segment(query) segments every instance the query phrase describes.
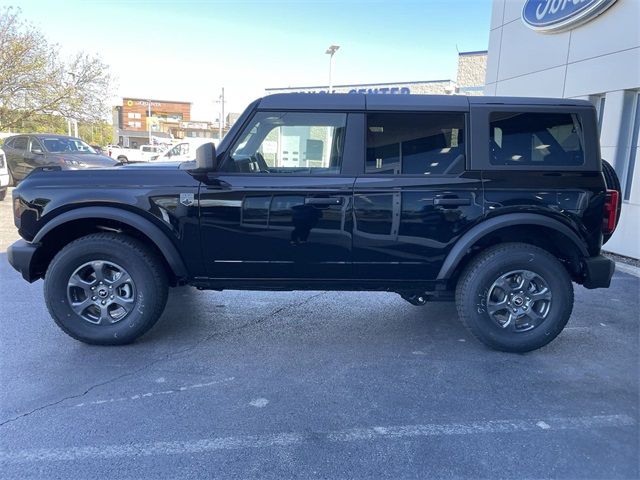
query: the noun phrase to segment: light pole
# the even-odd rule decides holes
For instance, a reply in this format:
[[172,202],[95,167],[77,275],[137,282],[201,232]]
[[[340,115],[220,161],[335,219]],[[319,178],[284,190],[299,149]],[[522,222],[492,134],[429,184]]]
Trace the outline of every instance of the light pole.
[[336,52],[340,47],[339,45],[330,45],[327,49],[325,53],[329,55],[330,56],[329,67],[329,83],[328,92],[331,93],[332,89],[332,69],[333,57]]

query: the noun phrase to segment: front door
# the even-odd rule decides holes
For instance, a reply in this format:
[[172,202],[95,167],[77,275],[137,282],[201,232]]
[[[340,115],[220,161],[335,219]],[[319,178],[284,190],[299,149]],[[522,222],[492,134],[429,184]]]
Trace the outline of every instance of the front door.
[[355,176],[343,173],[347,118],[347,113],[257,112],[224,157],[219,171],[210,174],[201,189],[199,202],[201,215],[202,247],[208,273],[211,278],[308,279],[342,278],[351,275],[352,233],[352,192]]
[[393,280],[435,280],[447,254],[457,240],[482,214],[480,172],[466,172],[465,112],[380,112],[367,114],[367,149],[364,175],[358,176],[354,189],[354,275],[364,279]]

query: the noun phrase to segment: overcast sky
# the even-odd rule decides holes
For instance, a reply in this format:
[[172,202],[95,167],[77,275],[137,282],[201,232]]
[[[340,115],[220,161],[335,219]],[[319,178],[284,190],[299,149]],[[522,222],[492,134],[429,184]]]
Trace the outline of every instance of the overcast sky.
[[426,80],[455,78],[457,52],[487,49],[491,0],[355,1],[226,1],[220,2],[142,1],[19,1],[24,17],[36,25],[66,53],[81,50],[101,55],[116,78],[120,96],[193,101],[192,117],[197,120],[212,120],[218,117],[219,105],[214,103],[224,86],[227,98],[226,110],[239,112],[253,99],[264,95],[264,89],[268,87],[327,85],[328,79],[328,56],[323,53],[332,42],[341,46],[334,58],[333,85],[342,84]]

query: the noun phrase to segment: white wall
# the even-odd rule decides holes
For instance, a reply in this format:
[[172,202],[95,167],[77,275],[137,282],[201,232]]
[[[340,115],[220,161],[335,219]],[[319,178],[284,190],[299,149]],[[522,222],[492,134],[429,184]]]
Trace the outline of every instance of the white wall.
[[485,95],[584,98],[604,94],[605,100],[601,133],[602,157],[614,164],[622,182],[626,181],[630,159],[636,158],[629,199],[624,202],[621,222],[612,239],[606,245],[604,249],[640,259],[640,161],[637,144],[633,145],[633,129],[640,89],[640,0],[618,0],[604,13],[587,23],[561,33],[539,33],[528,28],[520,17],[525,0],[494,0],[490,28]]

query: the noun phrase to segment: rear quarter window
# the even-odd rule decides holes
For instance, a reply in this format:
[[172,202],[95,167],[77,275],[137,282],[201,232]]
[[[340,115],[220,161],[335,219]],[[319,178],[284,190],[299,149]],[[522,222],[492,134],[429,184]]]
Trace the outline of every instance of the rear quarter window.
[[584,157],[582,131],[579,120],[577,115],[569,113],[493,112],[490,116],[490,136],[489,143],[490,153],[489,160],[492,165],[513,166],[579,166],[584,164]]

